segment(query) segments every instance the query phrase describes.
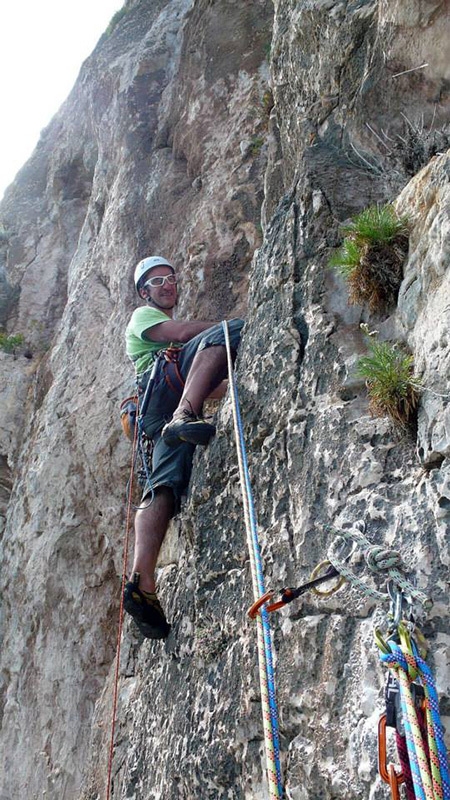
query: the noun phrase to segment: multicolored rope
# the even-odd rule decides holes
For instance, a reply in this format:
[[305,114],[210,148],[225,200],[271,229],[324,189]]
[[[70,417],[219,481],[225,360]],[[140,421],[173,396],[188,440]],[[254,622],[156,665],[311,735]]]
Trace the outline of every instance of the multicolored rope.
[[410,687],[410,682],[408,674],[408,666],[401,649],[394,643],[390,643],[393,652],[381,655],[381,660],[395,672],[399,683],[402,712],[414,789],[418,800],[434,800],[434,796],[430,772],[422,738],[416,710]]
[[427,725],[431,770],[435,797],[446,800],[450,799],[450,776],[446,746],[444,740],[444,733],[440,718],[438,697],[430,667],[416,651],[413,655],[405,654],[408,664],[412,664],[418,671],[425,693],[425,710]]
[[[267,771],[270,800],[281,800],[283,794],[279,749],[279,738],[271,637],[268,614],[263,607],[256,617],[260,684]],[[262,562],[258,538],[256,517],[250,481],[241,416],[232,360],[230,342],[227,324],[224,320],[223,325],[227,353],[229,381],[232,404],[234,427],[244,510],[244,516],[251,567],[253,592],[255,600],[265,592]]]
[[[394,674],[399,683],[401,705],[412,780],[415,794],[418,800],[450,800],[450,778],[447,753],[443,735],[443,728],[440,720],[438,698],[431,670],[419,653],[416,646],[411,641],[405,627],[399,624],[400,645],[391,639],[387,642],[386,652],[380,652],[380,658]],[[420,679],[425,695],[425,707],[427,740],[424,739],[411,687],[412,682]]]

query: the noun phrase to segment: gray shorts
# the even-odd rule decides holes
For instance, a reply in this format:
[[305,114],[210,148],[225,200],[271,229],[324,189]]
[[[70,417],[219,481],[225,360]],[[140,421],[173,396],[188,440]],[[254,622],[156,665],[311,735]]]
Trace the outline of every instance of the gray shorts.
[[[153,441],[152,472],[143,492],[142,500],[146,499],[157,487],[166,486],[172,490],[175,501],[174,513],[178,513],[182,495],[186,493],[190,478],[195,445],[183,442],[174,447],[168,447],[161,438],[161,431],[165,423],[169,421],[178,405],[182,394],[185,381],[195,355],[202,350],[212,346],[224,346],[225,342],[222,324],[218,324],[196,336],[179,349],[177,364],[168,362],[162,357],[158,358],[154,384],[143,424],[145,432]],[[240,319],[228,320],[228,326],[231,350],[234,362],[240,340],[240,336],[244,321]],[[226,376],[226,372],[222,375],[218,375],[217,386]],[[146,384],[145,376],[142,375],[141,384],[144,388]]]

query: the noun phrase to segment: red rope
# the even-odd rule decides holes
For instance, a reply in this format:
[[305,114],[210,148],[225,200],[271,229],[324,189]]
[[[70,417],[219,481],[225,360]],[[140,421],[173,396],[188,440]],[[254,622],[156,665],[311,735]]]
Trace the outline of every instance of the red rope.
[[404,778],[405,791],[407,800],[416,800],[409,759],[406,741],[405,737],[401,735],[397,730],[396,735],[397,751],[401,769],[401,773]]
[[116,659],[113,698],[113,704],[109,753],[106,794],[106,800],[110,800],[112,768],[114,749],[114,743],[118,694],[118,688],[120,661],[121,643],[124,613],[123,603],[123,599],[126,577],[128,551],[131,523],[132,494],[133,484],[134,467],[136,452],[138,426],[137,421],[139,413],[139,400],[136,411],[136,419],[133,443],[130,475],[127,508],[127,513],[123,554],[122,575],[119,617],[116,650]]
[[[401,768],[401,772],[404,778],[405,792],[407,800],[416,800],[416,794],[414,789],[406,740],[397,730],[396,735],[397,750]],[[422,708],[418,708],[417,713],[418,721],[421,732],[427,759],[429,759],[429,751],[427,737],[427,727],[424,712]]]

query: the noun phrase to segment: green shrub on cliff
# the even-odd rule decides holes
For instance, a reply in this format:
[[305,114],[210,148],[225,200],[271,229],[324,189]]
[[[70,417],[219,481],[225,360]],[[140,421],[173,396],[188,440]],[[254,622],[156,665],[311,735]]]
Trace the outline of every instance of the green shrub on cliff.
[[10,336],[6,333],[0,333],[0,350],[2,350],[6,353],[14,353],[17,347],[19,347],[24,343],[24,339],[21,333],[18,333],[14,336]]
[[345,237],[342,245],[330,260],[330,265],[343,275],[349,285],[349,303],[367,305],[371,311],[381,311],[396,303],[402,276],[402,269],[408,246],[408,223],[405,217],[399,217],[392,205],[368,207],[342,229]]
[[357,374],[365,379],[369,398],[369,405],[371,413],[375,416],[383,416],[387,415],[397,424],[403,426],[411,424],[415,420],[420,389],[420,382],[414,374],[414,363],[413,356],[407,353],[397,343],[381,342],[376,340],[373,334],[369,334],[367,329],[369,354],[360,358],[357,365]]
[[120,20],[127,14],[129,9],[124,6],[116,12],[111,19],[105,32],[105,34],[108,38],[112,34]]

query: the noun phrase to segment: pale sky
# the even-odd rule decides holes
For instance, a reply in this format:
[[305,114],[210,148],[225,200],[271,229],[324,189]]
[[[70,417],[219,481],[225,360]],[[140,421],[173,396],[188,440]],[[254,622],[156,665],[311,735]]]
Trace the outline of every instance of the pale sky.
[[60,0],[15,0],[3,4],[0,28],[1,121],[0,128],[0,200],[7,187],[32,153],[38,141],[40,132],[50,121],[68,95],[75,82],[82,63],[90,54],[115,13],[123,6],[123,0],[79,0],[67,3]]

